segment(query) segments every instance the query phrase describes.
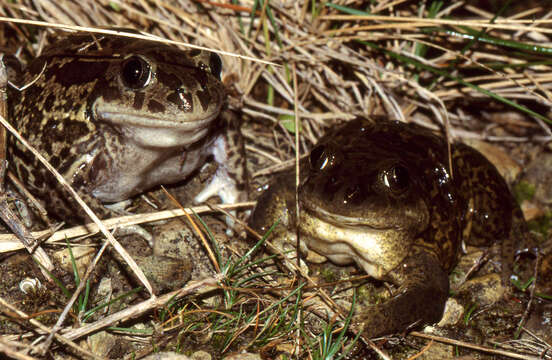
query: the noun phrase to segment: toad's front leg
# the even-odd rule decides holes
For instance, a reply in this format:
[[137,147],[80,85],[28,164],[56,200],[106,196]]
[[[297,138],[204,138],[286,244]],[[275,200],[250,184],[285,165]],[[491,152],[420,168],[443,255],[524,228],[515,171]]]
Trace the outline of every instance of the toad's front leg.
[[449,282],[447,274],[443,269],[434,255],[425,251],[424,249],[414,248],[411,254],[395,270],[391,272],[388,280],[400,286],[395,294],[387,301],[381,304],[370,306],[363,312],[355,322],[365,335],[369,338],[401,332],[414,326],[438,322],[441,318],[448,295],[449,287]]

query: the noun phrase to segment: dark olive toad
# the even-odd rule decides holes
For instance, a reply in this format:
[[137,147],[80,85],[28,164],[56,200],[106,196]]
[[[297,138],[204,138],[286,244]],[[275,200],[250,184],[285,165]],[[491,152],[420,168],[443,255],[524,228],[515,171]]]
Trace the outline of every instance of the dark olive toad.
[[384,303],[372,306],[359,317],[366,335],[371,337],[403,331],[414,325],[428,324],[440,320],[449,291],[448,273],[456,263],[462,241],[479,246],[489,245],[496,241],[502,241],[503,273],[508,275],[513,260],[514,242],[523,238],[526,230],[523,216],[503,179],[492,164],[476,150],[460,143],[452,145],[452,166],[449,167],[447,144],[445,140],[416,125],[389,121],[377,122],[367,119],[356,119],[324,136],[310,153],[308,164],[303,167],[298,196],[300,214],[297,220],[294,201],[295,193],[294,177],[288,174],[278,177],[260,197],[250,220],[251,227],[264,234],[276,221],[281,220],[269,239],[280,249],[295,249],[296,228],[300,231],[301,249],[313,259],[325,257],[338,264],[356,263],[374,278],[391,282],[399,287],[393,296]]
[[[210,155],[218,164],[218,170],[213,180],[195,199],[200,202],[217,193],[225,203],[235,202],[239,195],[237,188],[244,160],[236,156],[229,158],[220,115],[225,99],[225,93],[220,79],[221,61],[216,54],[198,50],[184,51],[157,42],[101,35],[77,34],[68,37],[47,48],[21,72],[18,84],[29,85],[22,90],[11,89],[9,93],[9,114],[16,128],[52,164],[102,217],[110,212],[103,204],[124,200],[157,185],[178,182],[202,165]],[[54,179],[20,143],[12,139],[9,148],[13,169],[37,197],[44,200],[48,208],[58,217],[69,220],[81,212]]]

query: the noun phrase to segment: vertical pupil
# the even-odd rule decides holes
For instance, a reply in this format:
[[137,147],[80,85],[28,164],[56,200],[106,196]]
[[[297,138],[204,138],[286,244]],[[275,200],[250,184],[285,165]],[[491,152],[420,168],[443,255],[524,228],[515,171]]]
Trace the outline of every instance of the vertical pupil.
[[142,68],[138,60],[133,60],[128,63],[128,64],[125,69],[126,74],[125,74],[127,79],[131,82],[135,82],[141,78]]
[[391,177],[390,181],[395,188],[400,189],[404,189],[408,184],[408,176],[407,172],[405,168],[401,166],[396,166],[391,170],[390,177]]
[[210,58],[210,65],[211,73],[220,80],[221,73],[222,69],[222,63],[221,59],[217,54],[213,53],[211,53]]
[[317,170],[321,170],[323,164],[322,159],[324,152],[324,148],[321,146],[317,147],[311,151],[310,159],[310,163],[312,168]]

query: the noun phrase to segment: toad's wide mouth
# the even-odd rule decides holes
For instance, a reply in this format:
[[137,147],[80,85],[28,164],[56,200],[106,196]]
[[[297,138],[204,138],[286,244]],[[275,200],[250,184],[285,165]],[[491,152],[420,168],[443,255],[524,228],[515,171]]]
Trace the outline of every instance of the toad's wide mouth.
[[325,213],[307,211],[303,211],[300,215],[300,225],[301,230],[310,236],[324,242],[335,242],[337,241],[354,242],[354,238],[359,237],[364,238],[367,234],[371,234],[372,236],[379,237],[388,232],[400,232],[394,228],[377,228],[365,223],[348,221],[339,216],[329,216]]
[[210,114],[202,113],[198,114],[188,113],[178,113],[161,116],[150,115],[144,116],[144,112],[134,111],[127,109],[122,109],[118,106],[109,104],[102,101],[96,101],[92,109],[96,119],[117,125],[121,125],[146,128],[157,128],[174,129],[180,131],[192,131],[208,127],[218,116],[220,112],[220,108],[216,108]]
[[117,128],[117,132],[126,140],[131,141],[139,146],[147,148],[159,148],[172,149],[188,146],[204,139],[208,136],[211,126],[217,119],[220,111],[214,111],[208,114],[193,115],[188,113],[184,116],[185,120],[179,120],[179,118],[183,118],[182,114],[158,116],[144,116],[144,113],[125,109],[121,110],[115,106],[100,101],[95,103],[93,108],[97,121],[103,122],[111,125]]
[[322,211],[311,212],[305,209],[300,216],[299,225],[301,232],[304,236],[303,241],[307,242],[307,247],[317,253],[325,256],[337,264],[346,264],[354,261],[359,265],[370,275],[379,279],[393,269],[406,257],[414,239],[408,231],[399,229],[395,227],[374,227],[369,224],[354,218],[348,218]]
[[335,226],[342,227],[361,227],[373,230],[388,230],[392,229],[400,231],[401,225],[388,218],[380,219],[376,219],[374,212],[374,217],[370,218],[359,216],[350,216],[331,212],[303,198],[301,202],[303,211],[307,212],[308,216],[327,222]]

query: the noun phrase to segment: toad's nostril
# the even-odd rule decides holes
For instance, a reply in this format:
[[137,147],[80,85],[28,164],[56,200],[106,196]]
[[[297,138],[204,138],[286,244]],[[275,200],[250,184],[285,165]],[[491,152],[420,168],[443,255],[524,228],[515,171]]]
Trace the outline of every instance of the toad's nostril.
[[354,205],[358,204],[363,201],[361,200],[363,199],[360,185],[356,184],[347,188],[344,193],[344,203],[352,204]]
[[178,89],[177,90],[178,96],[180,101],[179,105],[181,110],[185,112],[193,112],[193,99],[192,95],[186,88],[182,87]]

